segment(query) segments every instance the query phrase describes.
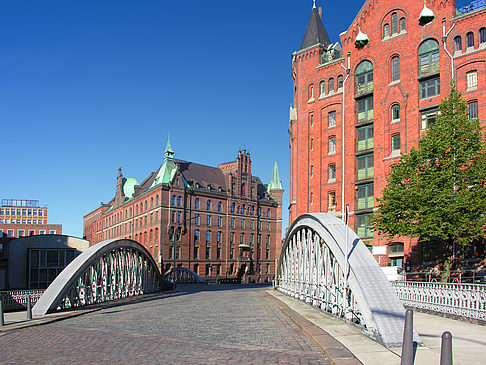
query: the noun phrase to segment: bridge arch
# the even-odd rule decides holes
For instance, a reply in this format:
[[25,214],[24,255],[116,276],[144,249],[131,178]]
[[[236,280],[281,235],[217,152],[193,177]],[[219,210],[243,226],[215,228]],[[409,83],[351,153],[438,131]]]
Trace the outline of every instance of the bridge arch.
[[[301,214],[291,225],[282,247],[276,278],[276,287],[279,291],[297,298],[362,328],[365,334],[389,347],[402,346],[405,309],[376,261],[359,237],[349,228],[339,219],[332,215],[324,213]],[[420,343],[418,336],[415,332],[413,339]],[[344,267],[348,251],[348,267]],[[348,240],[348,248],[346,251],[346,236]]]
[[169,270],[164,274],[164,278],[171,281],[175,281],[177,283],[205,283],[205,281],[194,271],[187,268],[181,267],[177,267]]
[[164,287],[159,270],[154,260],[147,250],[138,242],[128,239],[111,239],[99,243],[90,247],[70,263],[56,278],[46,290],[32,309],[33,315],[40,316],[52,310],[78,307],[90,304],[94,304],[157,291]]

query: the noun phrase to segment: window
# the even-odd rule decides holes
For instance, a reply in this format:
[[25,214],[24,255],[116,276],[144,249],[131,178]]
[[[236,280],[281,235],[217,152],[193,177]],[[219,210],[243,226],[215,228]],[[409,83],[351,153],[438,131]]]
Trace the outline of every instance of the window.
[[320,93],[320,97],[323,97],[325,94],[325,81],[321,81],[319,85]]
[[208,259],[210,258],[210,246],[206,246],[205,249],[205,258]]
[[254,227],[254,220],[251,220],[250,223],[250,229],[252,229],[253,231]]
[[374,204],[374,184],[372,183],[370,184],[360,185],[358,186],[357,195],[357,208],[355,208],[359,210],[362,209],[373,208]]
[[392,154],[395,153],[400,152],[401,145],[400,140],[400,134],[396,134],[391,137],[391,140]]
[[373,90],[373,67],[370,61],[363,61],[357,66],[356,71],[356,92],[359,94],[365,92],[369,92]]
[[373,125],[357,128],[357,145],[356,147],[358,152],[373,148],[374,146],[374,130]]
[[329,145],[328,150],[328,154],[331,155],[336,153],[336,137],[333,136],[328,139]]
[[329,93],[333,93],[334,91],[334,79],[332,78],[330,78],[328,82],[328,89]]
[[478,118],[478,101],[475,101],[468,103],[469,120],[470,119]]
[[383,36],[384,38],[389,37],[389,25],[390,24],[386,23],[383,28]]
[[311,139],[310,142],[310,150],[313,151],[313,139]]
[[207,230],[209,231],[206,231],[206,243],[209,243],[211,240],[211,231]]
[[234,213],[235,211],[235,203],[232,203],[231,208],[231,213]]
[[210,210],[211,210],[211,202],[209,199],[207,202],[207,208],[205,209]]
[[177,206],[180,206],[181,204],[181,198],[179,195],[177,198]]
[[336,179],[336,165],[334,164],[330,164],[328,168],[328,182],[334,182]]
[[218,203],[217,211],[220,212],[221,212],[222,208],[222,204],[223,203],[219,202]]
[[392,58],[391,63],[391,81],[399,81],[400,79],[400,60],[398,56],[396,56]]
[[181,223],[181,212],[179,212],[181,211],[177,212],[177,223]]
[[341,75],[339,75],[337,79],[337,84],[338,90],[343,88],[343,76]]
[[479,43],[482,44],[486,43],[486,28],[481,28],[479,31]]
[[244,229],[245,225],[245,220],[243,219],[241,219],[241,228]]
[[310,168],[310,177],[312,180],[313,176],[313,165],[311,165]]
[[218,227],[221,227],[222,225],[222,217],[218,217]]
[[330,208],[334,208],[336,205],[336,193],[334,192],[329,192],[328,195],[328,207]]
[[313,94],[314,90],[314,86],[312,85],[309,86],[308,97],[308,101],[311,102],[309,101],[314,101],[314,97]]
[[454,39],[454,51],[461,51],[462,49],[462,37],[460,36],[456,36]]
[[328,113],[328,127],[332,127],[336,126],[336,111],[332,111]]
[[437,108],[427,111],[421,112],[421,130],[426,130],[431,124],[435,123],[436,120],[439,114],[439,110]]
[[207,217],[207,226],[210,226],[211,224],[211,217],[209,214]]
[[373,236],[372,224],[371,219],[371,215],[367,214],[359,214],[361,215],[356,215],[356,232],[359,238],[372,238]]
[[374,158],[373,154],[368,154],[370,155],[366,155],[357,157],[357,180],[369,179],[374,177]]
[[313,199],[314,201],[313,197],[313,193],[311,191],[310,198],[310,204],[312,207],[313,203]]
[[400,106],[396,104],[392,106],[391,111],[391,119],[392,123],[397,122],[400,120]]
[[235,218],[231,218],[231,228],[234,228],[235,226]]
[[270,231],[270,222],[267,222],[267,231]]
[[404,32],[406,29],[406,22],[405,18],[402,17],[400,20],[400,32]]
[[221,243],[221,237],[222,233],[223,232],[219,231],[217,233],[217,243]]
[[360,122],[364,122],[368,121],[373,120],[374,116],[373,109],[373,99],[374,98],[370,97],[357,101],[357,121]]
[[195,201],[195,209],[199,209],[199,198],[196,198]]
[[419,74],[421,75],[431,73],[438,73],[440,68],[439,45],[437,41],[433,39],[429,39],[421,44],[418,51],[419,59]]
[[394,34],[398,33],[398,22],[397,13],[392,13],[391,20],[391,26],[392,34]]
[[467,41],[467,45],[468,49],[470,47],[474,47],[474,34],[473,32],[468,32],[466,35]]
[[199,214],[195,214],[195,219],[194,217],[195,223],[195,225],[199,225]]
[[244,233],[240,233],[240,244],[243,244],[244,242]]
[[230,244],[233,244],[234,242],[234,238],[235,234],[236,233],[232,232],[230,234]]
[[420,95],[421,99],[423,99],[435,96],[440,94],[440,78],[435,78],[433,79],[432,79],[420,82]]
[[470,72],[469,71],[466,75],[467,83],[467,90],[473,90],[477,89],[477,71],[475,70]]

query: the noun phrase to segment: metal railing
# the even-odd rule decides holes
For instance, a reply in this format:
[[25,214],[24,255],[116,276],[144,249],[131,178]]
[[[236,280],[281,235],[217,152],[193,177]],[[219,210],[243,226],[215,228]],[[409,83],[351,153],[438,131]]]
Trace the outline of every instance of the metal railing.
[[0,300],[2,301],[4,310],[14,310],[25,309],[27,304],[27,297],[30,296],[32,305],[34,305],[41,296],[44,293],[45,289],[34,289],[32,290],[18,290],[4,291],[0,291]]
[[424,282],[398,281],[391,283],[403,304],[408,307],[461,317],[476,320],[486,321],[486,285],[476,284],[452,283]]

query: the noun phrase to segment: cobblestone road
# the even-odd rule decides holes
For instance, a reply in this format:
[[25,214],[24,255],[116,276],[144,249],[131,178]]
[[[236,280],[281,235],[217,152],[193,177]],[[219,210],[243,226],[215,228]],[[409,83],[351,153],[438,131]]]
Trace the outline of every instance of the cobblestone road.
[[7,332],[0,335],[0,364],[211,364],[329,364],[308,337],[303,334],[273,304],[263,297],[261,288],[226,286],[204,287],[205,291],[188,287],[181,292],[115,307],[50,324]]

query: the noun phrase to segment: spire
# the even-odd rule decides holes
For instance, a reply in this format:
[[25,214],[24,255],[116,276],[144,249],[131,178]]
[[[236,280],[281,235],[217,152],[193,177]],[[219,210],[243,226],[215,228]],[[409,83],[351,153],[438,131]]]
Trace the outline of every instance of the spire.
[[164,153],[165,157],[164,160],[167,159],[173,159],[174,151],[172,149],[170,139],[170,134],[169,134],[167,143],[166,148]]
[[300,48],[301,50],[317,44],[322,44],[327,47],[330,43],[329,38],[322,22],[322,20],[318,10],[315,5],[315,0],[314,5],[312,11],[306,30],[303,41]]
[[268,191],[277,190],[283,190],[281,182],[279,176],[277,162],[275,161],[274,163],[272,180],[268,186]]

